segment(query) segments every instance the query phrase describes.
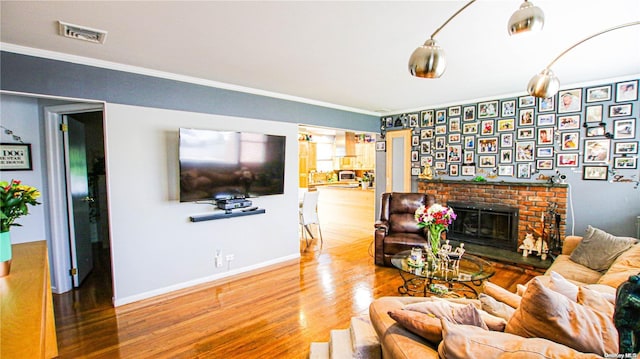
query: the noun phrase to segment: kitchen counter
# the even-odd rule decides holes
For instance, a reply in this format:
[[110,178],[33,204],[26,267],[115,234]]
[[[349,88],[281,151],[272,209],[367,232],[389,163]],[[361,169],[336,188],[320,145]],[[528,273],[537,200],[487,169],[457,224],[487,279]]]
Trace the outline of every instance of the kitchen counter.
[[330,227],[334,224],[348,228],[349,230],[362,232],[363,235],[371,235],[373,232],[375,217],[374,203],[375,189],[371,188],[364,190],[360,187],[354,187],[350,184],[342,183],[334,183],[327,185],[317,187],[319,193],[318,213],[321,224],[323,228]]

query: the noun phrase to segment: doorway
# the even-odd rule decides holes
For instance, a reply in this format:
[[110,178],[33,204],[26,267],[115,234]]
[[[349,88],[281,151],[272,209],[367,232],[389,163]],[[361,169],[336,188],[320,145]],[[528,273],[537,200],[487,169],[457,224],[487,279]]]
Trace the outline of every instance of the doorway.
[[52,276],[54,280],[53,292],[58,294],[73,291],[72,299],[81,300],[85,296],[80,292],[100,293],[111,301],[113,290],[108,218],[104,139],[103,104],[75,104],[73,105],[53,106],[45,108],[45,123],[47,142],[47,169],[49,181],[49,200],[50,204]]

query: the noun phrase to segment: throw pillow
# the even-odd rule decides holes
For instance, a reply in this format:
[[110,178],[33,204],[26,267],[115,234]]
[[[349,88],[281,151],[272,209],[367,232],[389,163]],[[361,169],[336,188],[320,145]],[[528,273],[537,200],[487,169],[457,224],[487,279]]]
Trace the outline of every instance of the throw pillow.
[[485,281],[482,286],[485,294],[489,295],[497,300],[506,304],[513,308],[517,308],[520,304],[521,297],[516,294],[509,291],[491,282]]
[[521,305],[515,312],[507,324],[506,332],[526,337],[541,337],[565,345],[582,352],[603,355],[618,352],[618,333],[611,318],[602,313],[573,302],[566,297],[546,287],[535,277],[529,284],[527,290],[522,298]]
[[555,358],[573,358],[577,359],[600,358],[598,355],[582,353],[563,345],[541,338],[524,338],[516,335],[505,333],[485,331],[477,327],[455,324],[443,321],[442,326],[443,330],[442,335],[443,339],[438,348],[439,357],[450,359],[480,359],[493,358],[532,359]]
[[588,307],[594,310],[601,312],[607,316],[613,318],[614,310],[614,305],[607,300],[606,296],[596,291],[590,289],[586,287],[580,287],[578,292],[577,299],[577,303]]
[[[453,322],[479,326],[484,328],[484,324],[488,330],[499,331],[505,331],[507,320],[495,315],[493,315],[484,310],[478,309],[475,305],[452,302],[443,299],[439,300],[447,304],[433,305],[433,302],[428,301],[409,304],[403,307],[402,309],[420,312],[426,314],[430,314],[440,318],[444,316],[443,313],[440,313],[442,307],[448,308],[445,310],[449,312],[453,311],[455,316],[457,311],[461,311],[456,315],[461,315],[465,314],[473,317],[478,312],[483,323],[475,323],[470,320],[467,320],[460,318],[453,320]],[[473,311],[469,309],[464,310],[464,308],[469,306],[475,307]]]
[[575,262],[585,266],[596,271],[604,271],[608,269],[616,258],[639,240],[629,237],[617,237],[594,227],[588,226],[586,233],[582,240],[571,254],[570,259]]
[[440,319],[423,313],[399,309],[396,309],[388,312],[388,315],[400,325],[409,331],[423,338],[432,343],[437,344],[442,340],[442,329]]
[[550,277],[549,288],[565,296],[569,299],[573,301],[577,301],[578,290],[578,286],[570,282],[561,275],[554,271],[550,271]]
[[417,311],[439,319],[444,318],[452,322],[459,324],[467,324],[481,327],[484,329],[488,329],[481,317],[479,311],[471,304],[466,305],[451,303],[445,301],[434,301],[430,302],[422,302],[410,304],[403,307],[404,310]]
[[482,310],[487,312],[490,314],[508,321],[515,311],[515,309],[504,303],[499,301],[492,297],[486,294],[482,293],[478,295],[478,298],[482,304]]

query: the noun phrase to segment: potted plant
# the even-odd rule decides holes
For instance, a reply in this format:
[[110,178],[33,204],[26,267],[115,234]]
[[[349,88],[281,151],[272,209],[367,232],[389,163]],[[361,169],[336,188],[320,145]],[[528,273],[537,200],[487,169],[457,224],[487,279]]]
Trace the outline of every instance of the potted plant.
[[40,192],[36,188],[21,184],[20,180],[13,180],[10,182],[0,181],[0,277],[5,276],[9,274],[12,255],[10,233],[11,226],[22,226],[15,222],[19,217],[29,214],[28,204],[33,206],[41,204],[35,200],[40,196]]
[[371,179],[368,173],[364,173],[364,174],[361,180],[361,185],[363,190],[367,189],[368,188],[371,181]]

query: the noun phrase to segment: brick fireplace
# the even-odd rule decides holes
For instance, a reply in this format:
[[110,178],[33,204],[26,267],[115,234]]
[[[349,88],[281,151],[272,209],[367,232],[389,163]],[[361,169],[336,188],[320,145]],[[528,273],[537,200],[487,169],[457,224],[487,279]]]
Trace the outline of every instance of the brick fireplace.
[[[475,208],[492,210],[496,207],[499,212],[506,208],[510,208],[517,212],[517,224],[509,223],[518,229],[512,229],[515,242],[508,245],[500,243],[501,238],[496,238],[496,243],[487,243],[487,245],[515,250],[522,244],[526,233],[540,233],[544,227],[543,218],[552,202],[557,205],[556,211],[560,216],[560,240],[564,239],[568,193],[567,185],[526,182],[484,182],[441,180],[426,180],[418,179],[418,191],[422,193],[433,194],[436,198],[437,203],[446,204],[450,203],[470,205]],[[506,221],[498,219],[498,223]]]

